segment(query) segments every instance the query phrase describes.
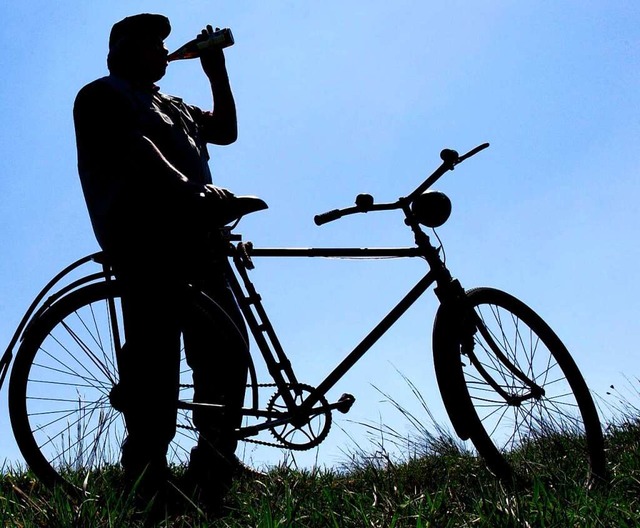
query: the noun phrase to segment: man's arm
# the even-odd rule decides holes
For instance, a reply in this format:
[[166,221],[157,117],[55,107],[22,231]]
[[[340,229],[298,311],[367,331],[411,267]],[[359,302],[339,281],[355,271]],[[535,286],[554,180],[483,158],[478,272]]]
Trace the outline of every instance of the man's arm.
[[[211,86],[213,102],[213,111],[203,113],[203,137],[209,143],[220,145],[229,145],[237,140],[237,119],[235,103],[228,77],[223,49],[206,49],[200,57],[202,68],[209,80]],[[213,29],[210,25],[200,34],[204,36],[206,32],[212,33]]]

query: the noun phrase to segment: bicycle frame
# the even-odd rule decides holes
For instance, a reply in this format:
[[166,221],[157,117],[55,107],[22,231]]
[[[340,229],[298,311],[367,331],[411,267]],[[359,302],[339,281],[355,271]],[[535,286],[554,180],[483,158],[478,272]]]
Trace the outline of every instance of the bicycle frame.
[[[437,281],[449,280],[450,276],[438,258],[438,266],[429,270],[389,312],[320,383],[309,396],[298,405],[295,401],[294,392],[298,382],[291,364],[282,346],[261,302],[261,298],[250,279],[247,271],[252,265],[249,257],[275,257],[282,258],[301,257],[386,258],[425,258],[429,251],[438,252],[433,246],[425,249],[418,247],[394,248],[253,248],[248,251],[241,241],[237,246],[233,247],[228,273],[230,285],[250,330],[261,353],[268,370],[285,402],[291,418],[299,414],[308,416],[314,405],[353,367],[414,303],[425,292]],[[248,427],[245,431],[241,432],[240,437],[251,436],[274,425],[273,421],[268,421],[263,424]],[[342,399],[330,405],[328,410],[338,409],[345,412],[353,401],[347,403]],[[264,416],[263,412],[256,408],[256,399],[251,409],[243,409],[246,416]]]

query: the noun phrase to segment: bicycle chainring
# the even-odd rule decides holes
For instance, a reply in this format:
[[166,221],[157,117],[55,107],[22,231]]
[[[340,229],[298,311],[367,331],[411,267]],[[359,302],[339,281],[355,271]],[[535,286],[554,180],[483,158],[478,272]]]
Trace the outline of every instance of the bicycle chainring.
[[[329,432],[332,420],[331,411],[325,397],[321,396],[307,416],[299,416],[288,422],[273,426],[268,430],[282,447],[293,450],[307,450],[317,446],[325,439]],[[270,400],[267,406],[269,412],[289,414],[282,392],[277,391]],[[314,388],[305,384],[298,384],[287,389],[294,395],[296,405],[300,405],[309,395],[315,392]]]

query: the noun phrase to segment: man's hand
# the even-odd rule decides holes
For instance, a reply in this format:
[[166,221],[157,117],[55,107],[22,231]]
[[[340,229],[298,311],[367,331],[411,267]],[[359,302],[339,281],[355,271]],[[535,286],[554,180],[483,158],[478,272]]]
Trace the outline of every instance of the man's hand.
[[[200,56],[200,59],[203,70],[211,82],[214,83],[227,77],[224,53],[222,49],[215,46],[204,50],[203,50]],[[199,40],[207,40],[214,31],[213,27],[211,25],[207,25],[196,38]]]
[[206,184],[202,195],[204,199],[201,203],[201,211],[202,217],[207,225],[222,226],[238,218],[237,207],[234,200],[235,196],[232,192],[227,189],[210,184]]
[[220,200],[229,199],[234,197],[233,193],[227,189],[210,184],[206,184],[204,187],[204,195],[205,199],[210,200]]

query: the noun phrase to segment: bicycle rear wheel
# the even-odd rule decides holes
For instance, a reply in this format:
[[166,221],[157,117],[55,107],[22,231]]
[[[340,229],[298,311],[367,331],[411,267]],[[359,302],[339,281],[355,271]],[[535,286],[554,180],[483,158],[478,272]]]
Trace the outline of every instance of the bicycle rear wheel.
[[527,478],[539,471],[541,465],[558,464],[568,471],[568,466],[575,463],[575,455],[580,453],[584,462],[579,469],[592,478],[605,476],[605,460],[602,430],[594,402],[582,375],[563,343],[547,324],[533,310],[511,295],[493,288],[478,288],[466,292],[468,306],[473,309],[472,326],[461,310],[443,304],[437,313],[433,334],[434,359],[439,387],[454,425],[463,438],[470,439],[491,470],[501,478]]
[[[71,492],[78,491],[78,484],[91,481],[91,475],[106,467],[119,464],[121,444],[126,434],[123,415],[112,407],[109,396],[118,379],[115,351],[114,329],[123,330],[119,288],[115,281],[87,285],[55,302],[28,330],[16,356],[9,384],[9,408],[12,427],[19,448],[29,467],[46,486],[61,485]],[[179,410],[176,435],[169,448],[168,463],[178,465],[187,462],[191,447],[197,442],[197,433],[192,424],[190,411]],[[193,397],[191,374],[182,352],[180,400],[190,402]],[[202,300],[194,302],[202,314],[216,318],[215,305]],[[113,325],[108,300],[114,300],[117,325]],[[124,343],[122,333],[119,340]]]

